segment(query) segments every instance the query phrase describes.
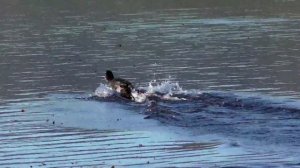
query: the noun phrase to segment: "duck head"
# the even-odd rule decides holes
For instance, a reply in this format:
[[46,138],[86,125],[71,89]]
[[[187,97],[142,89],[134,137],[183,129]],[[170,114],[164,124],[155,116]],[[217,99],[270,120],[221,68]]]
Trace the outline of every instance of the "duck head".
[[112,71],[108,70],[106,72],[106,76],[105,77],[107,81],[110,81],[114,79],[114,75],[113,75]]

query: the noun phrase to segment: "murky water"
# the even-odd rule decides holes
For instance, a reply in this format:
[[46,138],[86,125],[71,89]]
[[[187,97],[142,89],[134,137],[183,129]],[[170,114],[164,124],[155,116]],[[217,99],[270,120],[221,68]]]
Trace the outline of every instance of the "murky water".
[[[94,167],[146,167],[214,167],[238,166],[255,167],[297,167],[300,163],[300,142],[300,107],[299,103],[300,77],[299,65],[300,61],[300,1],[236,1],[181,1],[177,0],[155,1],[79,1],[7,1],[0,1],[0,77],[0,167]],[[111,69],[116,75],[127,79],[146,92],[146,100],[139,103],[126,101],[114,95],[101,95],[107,90],[103,76],[106,69]],[[101,82],[100,90],[94,92]]]

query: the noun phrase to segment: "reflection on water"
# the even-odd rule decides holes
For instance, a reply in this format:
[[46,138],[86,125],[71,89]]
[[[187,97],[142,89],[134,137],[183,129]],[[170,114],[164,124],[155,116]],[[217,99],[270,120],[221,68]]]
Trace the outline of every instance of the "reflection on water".
[[[137,86],[147,86],[151,80],[161,81],[168,80],[176,81],[185,89],[259,93],[275,96],[282,96],[299,99],[300,79],[299,66],[300,6],[299,1],[273,0],[266,1],[248,0],[241,2],[236,0],[222,1],[194,0],[184,1],[180,0],[150,1],[143,0],[101,1],[35,1],[6,0],[0,2],[0,115],[1,153],[6,154],[0,161],[0,165],[16,167],[30,164],[44,166],[70,166],[70,161],[74,164],[79,156],[82,161],[79,166],[107,165],[130,165],[139,167],[139,163],[146,165],[152,155],[149,151],[155,151],[158,158],[153,166],[170,166],[180,164],[193,167],[199,164],[199,155],[204,156],[201,163],[214,163],[221,166],[240,165],[246,162],[248,153],[252,158],[246,163],[258,163],[252,166],[261,166],[259,159],[268,160],[273,163],[300,164],[294,162],[297,158],[282,158],[281,153],[259,153],[255,159],[256,153],[242,151],[242,155],[236,151],[226,155],[218,143],[225,143],[224,137],[216,143],[207,139],[176,143],[169,141],[159,142],[141,153],[133,147],[139,146],[139,138],[148,137],[147,143],[152,143],[151,138],[157,135],[145,133],[138,134],[134,131],[112,130],[97,127],[87,128],[83,125],[72,125],[72,121],[80,120],[80,112],[68,121],[69,112],[76,109],[67,108],[60,114],[60,109],[51,108],[60,105],[55,103],[33,110],[33,104],[39,102],[50,103],[46,95],[61,93],[92,93],[102,80],[105,70],[110,69],[120,76],[130,80]],[[250,118],[254,115],[245,116],[234,111],[231,119],[212,113],[217,111],[222,112],[222,108],[216,109],[217,104],[210,105],[204,113],[199,113],[195,121],[208,122],[207,130],[218,132],[209,121],[200,117],[214,117],[216,122],[220,116],[224,125],[226,119],[233,120],[253,122],[266,129],[260,132],[268,131],[269,126],[278,126],[282,116],[271,115],[272,120],[266,120],[267,115],[251,108],[256,119],[262,117],[261,122]],[[267,135],[299,134],[298,123],[291,117],[287,129],[275,130]],[[50,118],[54,114],[66,115],[54,120],[68,125],[52,124]],[[113,145],[103,155],[99,155],[107,144]],[[234,131],[226,130],[224,134],[234,138]],[[235,127],[237,134],[249,134]],[[131,157],[148,158],[138,162]],[[182,157],[191,160],[170,161]],[[121,150],[113,155],[108,151]],[[225,148],[225,153],[236,148]],[[117,164],[116,162],[123,159],[127,161]],[[102,137],[107,136],[114,140],[108,140]],[[299,146],[295,140],[291,145]],[[176,153],[179,155],[167,154],[171,151]],[[188,104],[189,109],[193,106],[198,104]],[[20,112],[22,108],[26,109],[25,113]],[[112,138],[119,135],[120,140]],[[250,132],[256,132],[254,126]],[[198,150],[207,150],[200,154]],[[169,146],[168,150],[161,146]],[[279,142],[273,139],[272,143]],[[152,121],[140,119],[145,122]],[[61,145],[67,147],[60,149]],[[280,109],[280,114],[285,109]],[[207,96],[204,100],[210,100]],[[89,107],[88,103],[83,107]],[[94,120],[95,123],[102,120]],[[295,130],[289,130],[294,126]],[[37,141],[36,145],[31,141]],[[67,156],[70,160],[64,160]],[[219,157],[215,152],[220,153]],[[135,122],[139,119],[130,121]]]

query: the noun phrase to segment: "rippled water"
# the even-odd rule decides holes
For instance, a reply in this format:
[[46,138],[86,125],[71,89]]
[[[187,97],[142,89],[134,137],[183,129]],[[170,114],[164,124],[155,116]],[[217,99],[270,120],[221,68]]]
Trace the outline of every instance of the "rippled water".
[[[64,167],[77,166],[90,167],[94,166],[153,167],[224,167],[228,166],[273,167],[296,167],[300,164],[298,139],[300,138],[299,107],[300,19],[299,1],[230,1],[182,1],[178,0],[154,1],[79,1],[0,1],[0,135],[0,167]],[[139,103],[126,101],[115,95],[102,96],[103,90],[94,93],[99,84],[105,89],[104,73],[106,69],[111,69],[116,75],[130,80],[137,87],[148,93],[145,100]],[[152,81],[154,85],[148,85]]]

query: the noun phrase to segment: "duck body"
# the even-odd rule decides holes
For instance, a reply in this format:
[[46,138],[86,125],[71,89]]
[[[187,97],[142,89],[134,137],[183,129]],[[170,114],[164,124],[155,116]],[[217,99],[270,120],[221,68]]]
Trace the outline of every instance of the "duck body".
[[134,88],[132,84],[128,81],[124,79],[120,78],[114,78],[114,77],[111,71],[108,70],[106,73],[106,79],[112,89],[119,93],[120,93],[121,96],[127,99],[133,99],[132,93],[132,89]]

